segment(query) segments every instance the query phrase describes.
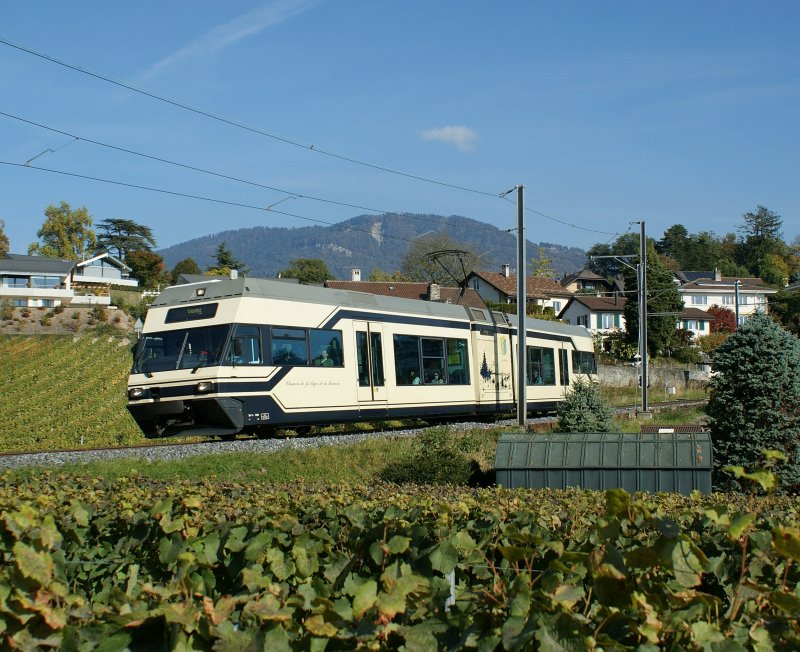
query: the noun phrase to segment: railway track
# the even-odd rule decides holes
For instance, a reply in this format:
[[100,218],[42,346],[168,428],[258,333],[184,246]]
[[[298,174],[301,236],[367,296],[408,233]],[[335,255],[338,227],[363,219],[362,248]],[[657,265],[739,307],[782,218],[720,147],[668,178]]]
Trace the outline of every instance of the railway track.
[[[113,447],[61,449],[44,451],[20,451],[0,453],[0,470],[24,466],[59,466],[132,457],[139,457],[147,461],[178,459],[194,455],[219,454],[234,452],[258,453],[273,452],[286,448],[304,449],[328,445],[338,445],[357,442],[376,437],[414,436],[430,424],[413,426],[385,427],[379,431],[357,432],[349,431],[344,428],[338,432],[310,436],[278,437],[264,439],[250,438],[239,438],[231,440],[222,440],[210,438],[187,442],[154,441],[150,443]],[[648,407],[654,412],[704,406],[707,400],[673,400],[672,401],[651,403]],[[516,425],[516,419],[506,419],[497,421],[465,422],[449,422],[452,428],[481,428],[490,429],[500,426]],[[556,420],[555,415],[527,419],[526,423],[529,430],[545,432],[551,429]],[[615,409],[619,415],[628,414],[633,419],[639,411],[639,406],[626,406]]]

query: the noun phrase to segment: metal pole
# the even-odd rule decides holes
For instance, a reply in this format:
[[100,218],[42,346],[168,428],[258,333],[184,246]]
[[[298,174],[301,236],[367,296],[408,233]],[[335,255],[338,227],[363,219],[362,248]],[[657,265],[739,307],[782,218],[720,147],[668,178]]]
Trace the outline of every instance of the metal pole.
[[526,397],[526,367],[527,363],[526,346],[526,240],[524,224],[524,186],[520,185],[517,188],[517,201],[518,205],[517,226],[518,241],[517,245],[517,306],[518,328],[517,336],[518,342],[518,396],[517,407],[518,425],[523,428],[526,423],[527,410]]
[[640,327],[641,355],[642,371],[641,369],[642,387],[642,412],[648,412],[648,398],[647,394],[648,374],[647,320],[647,258],[645,228],[645,221],[640,221],[640,256],[641,274],[639,312]]

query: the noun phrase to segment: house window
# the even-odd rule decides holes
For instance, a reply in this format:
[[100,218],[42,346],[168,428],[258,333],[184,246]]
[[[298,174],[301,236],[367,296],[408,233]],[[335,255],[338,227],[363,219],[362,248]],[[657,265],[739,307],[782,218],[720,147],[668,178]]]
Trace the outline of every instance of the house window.
[[472,282],[472,286],[477,292],[480,288],[480,286],[479,279],[475,278]]
[[598,328],[607,329],[612,329],[620,326],[620,318],[618,314],[608,313],[601,313],[597,315],[598,324]]
[[745,306],[750,304],[753,303],[749,300],[752,298],[746,295],[740,295],[739,300],[739,305],[741,305]]
[[554,312],[556,315],[561,311],[561,307],[562,305],[560,301],[553,301],[553,308]]
[[31,287],[36,288],[58,288],[61,283],[61,278],[57,276],[44,276],[40,277],[31,277]]
[[581,326],[585,326],[583,327],[589,328],[589,315],[580,315],[576,317],[576,325]]
[[28,307],[28,300],[26,299],[14,299],[12,303],[13,307]]
[[28,277],[18,276],[8,276],[3,278],[3,286],[11,288],[23,288],[27,286],[29,279]]
[[51,308],[55,307],[55,301],[52,299],[43,299],[42,302],[42,306],[47,308]]
[[725,295],[722,297],[723,301],[722,300],[723,305],[734,305],[735,301],[735,297],[732,295]]
[[708,299],[706,295],[692,295],[692,305],[707,305]]

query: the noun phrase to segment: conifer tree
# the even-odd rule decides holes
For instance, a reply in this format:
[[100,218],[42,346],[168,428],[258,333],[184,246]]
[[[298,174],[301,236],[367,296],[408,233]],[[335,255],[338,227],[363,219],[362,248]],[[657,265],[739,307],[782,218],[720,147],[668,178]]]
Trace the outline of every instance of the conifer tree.
[[598,384],[577,379],[573,384],[571,391],[559,408],[556,432],[581,432],[585,433],[610,432],[615,429],[613,418],[613,410],[607,402],[602,398]]
[[784,488],[796,490],[800,485],[800,373],[800,340],[763,314],[755,314],[719,347],[713,355],[714,376],[711,381],[712,391],[707,410],[709,418],[714,451],[714,464],[720,488],[724,488],[731,480],[719,470],[727,464],[752,468],[761,465],[763,450],[780,450],[788,459],[777,468]]

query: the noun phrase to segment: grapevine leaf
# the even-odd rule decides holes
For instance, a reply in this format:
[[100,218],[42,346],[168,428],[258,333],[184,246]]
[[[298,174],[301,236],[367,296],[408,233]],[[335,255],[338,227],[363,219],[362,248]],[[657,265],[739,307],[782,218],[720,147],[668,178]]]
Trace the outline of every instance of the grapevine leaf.
[[353,611],[355,619],[360,620],[364,613],[374,606],[377,598],[377,581],[370,579],[356,587],[353,599]]
[[774,548],[781,556],[800,562],[800,529],[795,527],[783,526],[779,526],[772,531],[772,540]]
[[49,553],[38,552],[32,547],[21,541],[17,541],[13,547],[13,552],[17,567],[24,576],[36,582],[42,586],[46,586],[52,580],[54,569],[54,563],[52,558]]

